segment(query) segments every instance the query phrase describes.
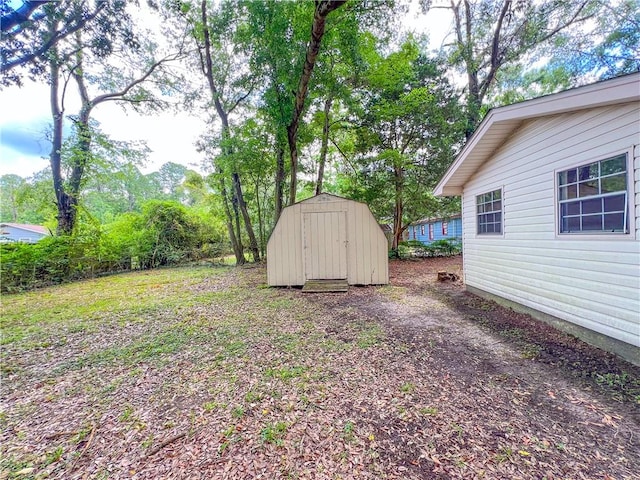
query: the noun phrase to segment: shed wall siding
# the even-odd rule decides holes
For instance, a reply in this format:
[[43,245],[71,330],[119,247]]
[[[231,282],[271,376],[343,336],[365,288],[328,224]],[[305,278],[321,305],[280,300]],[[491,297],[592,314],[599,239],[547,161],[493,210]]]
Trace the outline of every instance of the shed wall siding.
[[[315,197],[284,209],[267,245],[267,276],[268,284],[274,286],[282,286],[303,285],[309,273],[305,271],[304,240],[304,218],[310,214],[340,212],[344,214],[346,233],[346,266],[348,283],[352,285],[388,284],[388,243],[385,235],[366,205],[339,197],[319,198]],[[333,261],[344,256],[340,251],[335,255],[323,254],[327,261]]]
[[[640,105],[634,103],[538,119],[526,122],[465,185],[463,199],[464,274],[466,284],[640,347],[640,145]],[[627,235],[556,235],[557,214],[555,176],[558,171],[625,152],[631,152],[633,169],[633,207],[630,211],[631,233]],[[476,236],[475,196],[502,188],[503,206],[503,234]]]

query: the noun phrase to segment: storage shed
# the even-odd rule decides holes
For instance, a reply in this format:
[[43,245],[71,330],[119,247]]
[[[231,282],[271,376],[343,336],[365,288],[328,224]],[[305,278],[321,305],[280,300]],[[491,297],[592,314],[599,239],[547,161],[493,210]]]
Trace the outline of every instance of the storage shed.
[[433,192],[442,196],[462,195],[464,274],[466,287],[474,293],[500,301],[571,332],[589,342],[619,354],[640,365],[640,194],[640,74],[637,73],[491,110]]
[[346,280],[349,285],[388,284],[388,243],[383,231],[365,204],[330,194],[324,193],[287,207],[283,211],[267,243],[267,276],[269,286],[300,286],[311,280]]

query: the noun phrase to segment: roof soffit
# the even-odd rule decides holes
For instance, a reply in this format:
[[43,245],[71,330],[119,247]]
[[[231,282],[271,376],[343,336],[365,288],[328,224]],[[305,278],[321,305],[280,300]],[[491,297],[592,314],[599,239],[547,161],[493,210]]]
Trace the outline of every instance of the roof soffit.
[[451,196],[460,195],[465,184],[483,163],[487,161],[526,120],[536,118],[630,102],[640,101],[640,73],[637,73],[538,98],[515,104],[491,109],[474,134],[469,140],[434,190],[434,194],[440,196]]

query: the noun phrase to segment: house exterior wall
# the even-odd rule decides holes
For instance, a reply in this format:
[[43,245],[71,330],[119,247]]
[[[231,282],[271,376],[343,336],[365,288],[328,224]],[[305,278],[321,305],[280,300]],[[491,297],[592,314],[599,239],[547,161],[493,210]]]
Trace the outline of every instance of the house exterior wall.
[[[433,242],[439,240],[454,238],[461,239],[462,237],[462,219],[459,217],[446,220],[436,220],[431,222],[417,223],[416,225],[412,225],[406,230],[407,234],[405,237],[406,240],[416,240],[428,245]],[[447,235],[443,235],[442,230],[443,221],[448,224],[448,231]],[[429,239],[429,224],[432,224],[434,233],[433,239]],[[422,226],[424,226],[424,234],[422,234]]]
[[0,227],[0,242],[14,242],[35,243],[48,235],[16,227],[12,225],[2,224]]
[[[463,187],[463,238],[465,283],[471,287],[635,346],[640,346],[640,140],[640,105],[636,102],[609,107],[597,108],[526,121],[496,153],[486,162]],[[559,171],[614,156],[626,152],[630,158],[627,174],[631,190],[629,210],[630,234],[558,234],[558,217],[556,177]],[[476,196],[502,188],[503,228],[501,234],[477,235]]]
[[[288,207],[284,209],[267,245],[267,278],[269,286],[294,286],[303,285],[308,278],[310,268],[306,266],[304,247],[305,243],[305,217],[317,213],[344,212],[344,217],[336,215],[335,225],[331,228],[341,228],[343,217],[346,237],[346,259],[338,244],[335,250],[324,253],[322,258],[332,262],[338,260],[346,262],[347,281],[351,285],[388,284],[388,242],[382,230],[366,205],[350,200],[323,194]],[[314,271],[322,271],[322,267],[315,266]],[[329,239],[336,238],[328,235]]]

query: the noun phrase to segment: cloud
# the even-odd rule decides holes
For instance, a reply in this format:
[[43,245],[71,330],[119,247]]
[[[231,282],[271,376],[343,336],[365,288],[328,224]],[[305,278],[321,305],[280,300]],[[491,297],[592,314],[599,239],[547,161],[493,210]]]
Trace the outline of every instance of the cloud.
[[[145,141],[151,151],[146,165],[142,170],[146,173],[158,170],[162,164],[171,161],[199,170],[198,166],[202,159],[202,155],[196,151],[194,144],[201,132],[206,129],[206,124],[195,115],[184,112],[176,114],[162,112],[147,116],[140,115],[130,110],[126,111],[114,103],[106,103],[98,106],[94,111],[93,118],[100,123],[100,129],[113,140],[128,141]],[[27,82],[22,88],[10,87],[0,92],[0,104],[2,108],[0,115],[0,174],[13,173],[24,177],[29,176],[46,167],[49,162],[39,157],[48,157],[51,143],[45,137],[51,121],[48,106],[48,90],[46,86]],[[70,100],[67,104],[67,114],[76,112],[74,103]],[[69,122],[65,120],[65,136],[69,131]]]
[[24,178],[31,176],[35,173],[45,169],[49,163],[47,159],[39,156],[21,154],[15,150],[7,148],[3,145],[0,145],[0,175],[11,174],[19,175]]
[[15,151],[16,153],[28,156],[46,156],[49,152],[51,148],[51,143],[45,137],[45,133],[44,126],[40,129],[21,124],[12,124],[7,126],[2,126],[0,133],[0,142],[3,148]]

